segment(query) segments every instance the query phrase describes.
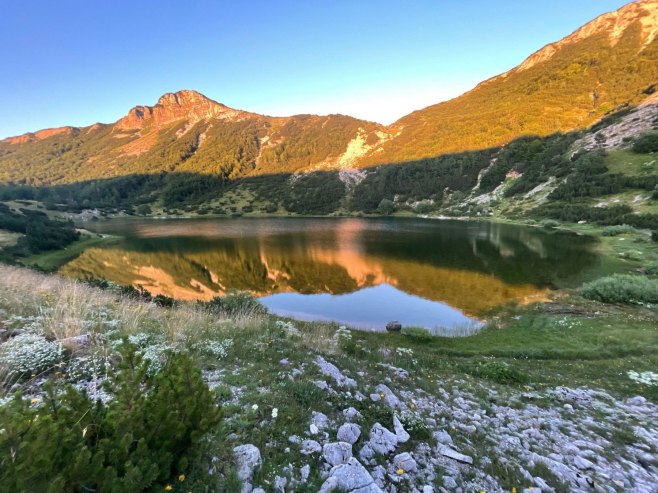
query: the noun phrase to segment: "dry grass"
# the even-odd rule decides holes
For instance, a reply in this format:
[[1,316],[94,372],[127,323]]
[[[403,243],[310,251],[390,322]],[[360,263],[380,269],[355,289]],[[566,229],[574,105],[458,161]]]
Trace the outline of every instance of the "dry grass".
[[46,336],[59,340],[83,334],[94,333],[105,329],[108,320],[118,321],[118,329],[127,334],[145,331],[158,331],[165,335],[168,340],[185,343],[194,341],[230,327],[237,328],[256,327],[262,323],[262,317],[247,313],[230,318],[219,316],[198,305],[185,303],[169,308],[123,296],[70,279],[40,273],[23,268],[0,265],[0,315],[6,319],[13,316],[39,317]]

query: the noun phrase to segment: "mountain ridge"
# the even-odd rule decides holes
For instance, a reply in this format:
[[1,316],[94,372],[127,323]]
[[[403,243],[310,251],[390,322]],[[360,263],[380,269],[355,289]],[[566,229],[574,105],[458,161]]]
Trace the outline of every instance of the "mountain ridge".
[[178,171],[207,173],[233,179],[251,175],[286,172],[298,173],[328,169],[358,168],[423,159],[444,154],[497,147],[524,135],[543,136],[587,127],[616,108],[639,103],[653,92],[658,82],[658,0],[641,0],[600,16],[559,41],[548,45],[526,58],[519,66],[485,81],[459,97],[415,111],[388,126],[343,115],[299,115],[275,117],[232,108],[189,89],[163,94],[153,106],[137,105],[115,123],[75,127],[68,126],[27,133],[0,141],[0,181],[28,180],[32,184],[50,184],[139,173]]

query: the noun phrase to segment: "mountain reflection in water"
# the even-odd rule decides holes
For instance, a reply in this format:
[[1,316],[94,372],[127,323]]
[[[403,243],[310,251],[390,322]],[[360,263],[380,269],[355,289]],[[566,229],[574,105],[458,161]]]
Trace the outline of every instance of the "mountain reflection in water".
[[106,279],[119,284],[141,286],[154,295],[161,294],[183,300],[207,300],[233,289],[249,291],[260,296],[273,312],[295,314],[300,318],[329,319],[371,328],[380,327],[389,316],[405,323],[432,327],[460,323],[507,302],[523,303],[544,298],[552,287],[572,284],[598,261],[588,238],[496,223],[389,219],[321,219],[153,220],[115,220],[84,225],[95,232],[121,235],[122,239],[100,247],[90,248],[60,269],[63,274],[82,279]]

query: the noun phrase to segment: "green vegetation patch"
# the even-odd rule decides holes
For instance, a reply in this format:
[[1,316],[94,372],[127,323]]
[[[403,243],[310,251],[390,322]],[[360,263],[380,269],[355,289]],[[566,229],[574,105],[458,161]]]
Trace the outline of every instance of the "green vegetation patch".
[[620,274],[610,276],[598,279],[583,286],[580,291],[583,296],[589,299],[610,303],[626,303],[630,304],[645,303],[658,303],[658,280],[652,279],[638,275]]

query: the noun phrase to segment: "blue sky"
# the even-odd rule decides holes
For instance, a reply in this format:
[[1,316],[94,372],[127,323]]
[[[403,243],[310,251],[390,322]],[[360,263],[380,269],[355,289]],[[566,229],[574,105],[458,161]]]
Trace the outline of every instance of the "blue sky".
[[453,97],[473,87],[480,81],[511,68],[545,44],[560,39],[599,14],[621,7],[624,0],[565,0],[539,1],[501,0],[415,0],[403,1],[342,0],[252,1],[166,0],[0,0],[0,138],[48,127],[115,121],[136,104],[154,104],[162,93],[191,88],[235,108],[279,116],[301,113],[342,113],[387,124],[416,109]]

